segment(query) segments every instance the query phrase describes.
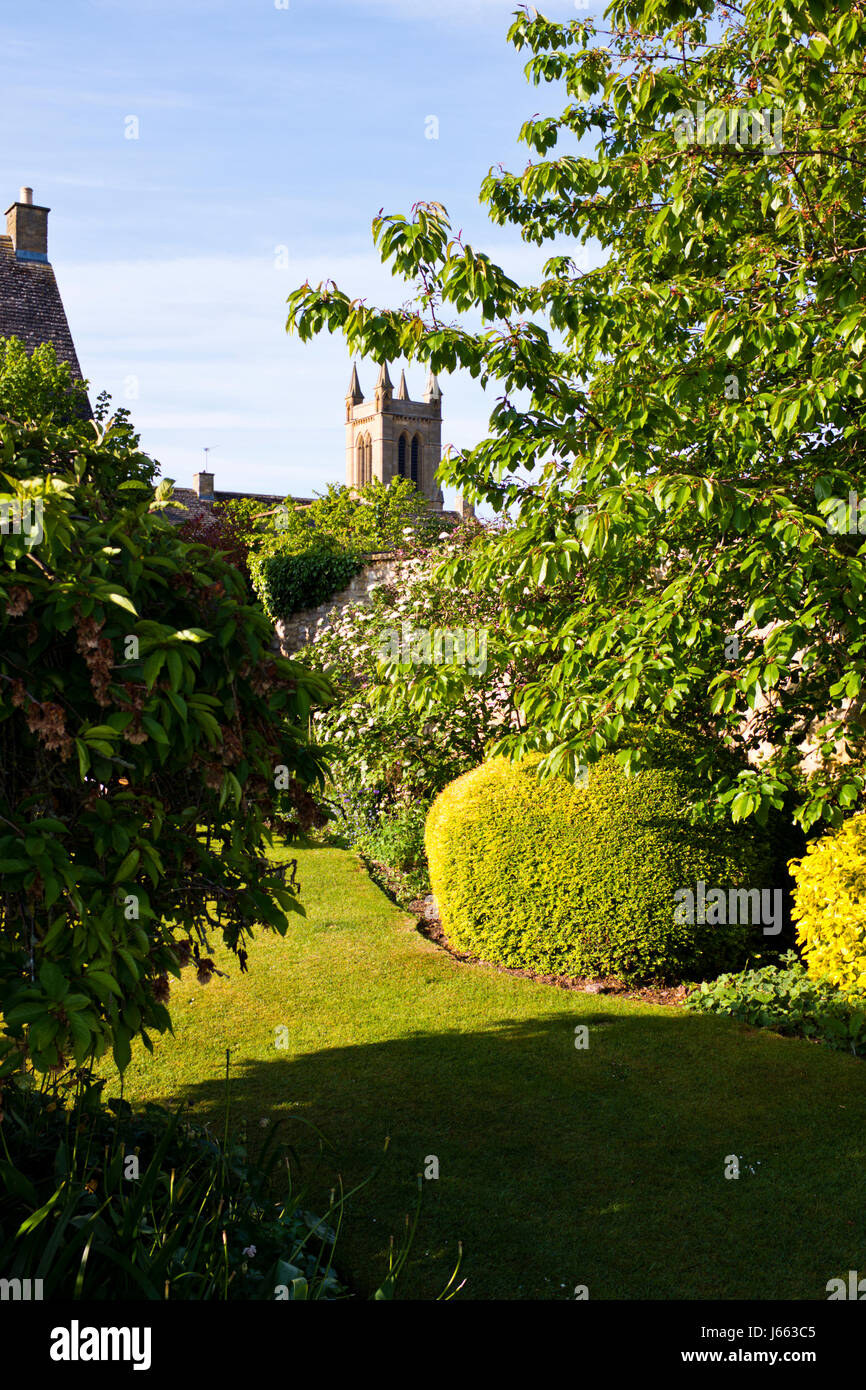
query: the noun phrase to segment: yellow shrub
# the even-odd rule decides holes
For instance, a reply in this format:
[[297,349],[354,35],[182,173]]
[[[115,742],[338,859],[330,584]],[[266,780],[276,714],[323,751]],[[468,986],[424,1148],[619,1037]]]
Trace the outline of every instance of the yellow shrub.
[[848,820],[840,830],[829,833],[813,843],[801,859],[791,861],[790,867],[796,883],[792,916],[797,923],[798,940],[803,950],[810,975],[828,980],[847,991],[866,993],[866,814],[860,814]]
[[714,886],[770,885],[771,857],[765,833],[746,825],[691,825],[687,812],[699,785],[695,771],[696,748],[691,740],[672,734],[650,739],[651,762],[629,780],[612,753],[593,763],[584,788],[557,777],[542,783],[535,777],[535,756],[514,764],[498,757],[460,777],[443,790],[429,811],[425,835],[432,890],[451,944],[488,962],[556,974],[604,976],[612,973],[626,980],[696,978],[742,967],[750,946],[763,942],[759,928],[743,923],[679,922],[674,909],[676,889],[694,887],[699,879]]

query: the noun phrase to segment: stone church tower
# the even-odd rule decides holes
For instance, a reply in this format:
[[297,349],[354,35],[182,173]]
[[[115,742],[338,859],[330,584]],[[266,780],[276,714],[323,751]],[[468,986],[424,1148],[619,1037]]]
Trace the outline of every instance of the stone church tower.
[[435,374],[429,373],[423,403],[409,400],[404,371],[395,394],[386,363],[381,365],[373,399],[365,401],[358,378],[357,367],[353,367],[346,403],[346,486],[359,489],[375,478],[386,484],[396,477],[405,477],[414,482],[435,512],[442,512],[443,496],[436,477],[441,457],[442,394]]

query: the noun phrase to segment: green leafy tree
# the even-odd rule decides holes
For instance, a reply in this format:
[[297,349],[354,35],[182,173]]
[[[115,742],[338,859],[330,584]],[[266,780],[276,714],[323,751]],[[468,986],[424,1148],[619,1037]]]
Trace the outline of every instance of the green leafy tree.
[[158,465],[139,449],[140,438],[131,424],[129,412],[123,407],[111,413],[109,393],[101,392],[92,416],[85,382],[74,378],[69,364],[58,362],[53,344],[42,344],[30,353],[18,338],[0,338],[0,416],[18,422],[50,421],[56,426],[63,427],[65,440],[78,439],[80,456],[84,461],[82,478],[98,482],[104,494],[112,497],[123,483],[141,483],[149,488],[158,473]]
[[215,503],[215,515],[228,520],[256,553],[298,553],[315,537],[327,536],[360,555],[406,547],[410,530],[415,545],[431,541],[444,529],[449,530],[454,523],[433,514],[415,485],[408,479],[396,478],[386,485],[376,479],[357,492],[343,485],[329,484],[326,492],[307,503],[299,503],[289,496],[277,506],[268,506],[248,498]]
[[[290,295],[288,325],[306,339],[323,330],[343,332],[352,352],[416,359],[501,387],[486,440],[444,462],[443,479],[515,519],[499,546],[461,573],[482,589],[498,589],[510,614],[510,651],[518,666],[543,647],[546,663],[517,693],[526,728],[503,739],[504,752],[544,751],[542,771],[569,773],[617,744],[626,764],[639,763],[627,731],[635,722],[688,724],[709,735],[702,764],[714,813],[765,819],[772,807],[792,802],[802,826],[839,821],[863,796],[865,729],[860,710],[866,659],[861,515],[866,337],[866,91],[862,63],[866,16],[851,0],[750,0],[738,7],[701,0],[613,0],[603,30],[587,19],[558,25],[530,10],[518,12],[509,34],[515,48],[528,50],[527,75],[533,83],[564,83],[568,101],[556,114],[532,118],[519,133],[532,155],[523,173],[491,170],[481,193],[493,222],[514,226],[530,244],[555,243],[537,284],[519,285],[483,253],[453,237],[444,207],[420,203],[411,216],[379,215],[372,226],[383,260],[417,288],[417,303],[397,310],[373,309],[328,282]],[[731,780],[714,751],[724,743],[752,754],[752,766]],[[577,249],[595,240],[604,264],[587,271]],[[800,744],[816,749],[816,763],[805,776]],[[480,330],[461,320],[480,313]]]
[[51,418],[58,424],[72,425],[88,417],[90,408],[87,392],[87,383],[75,378],[69,365],[58,361],[53,344],[42,344],[30,352],[21,340],[13,336],[0,339],[0,413],[24,420]]
[[296,509],[296,514],[306,525],[339,538],[345,538],[361,553],[408,548],[407,541],[416,546],[431,542],[444,530],[449,531],[453,523],[433,513],[413,482],[398,476],[385,485],[376,478],[356,492],[345,486],[330,484],[325,494],[315,498],[309,506]]
[[287,912],[301,911],[297,884],[266,855],[279,796],[288,833],[317,819],[314,791],[322,776],[321,756],[308,742],[309,713],[328,695],[325,682],[313,673],[271,654],[271,627],[258,608],[247,604],[242,575],[210,548],[185,542],[160,514],[171,488],[104,488],[102,464],[113,483],[133,458],[128,434],[103,433],[48,418],[24,423],[0,422],[3,479],[0,501],[10,523],[0,541],[0,1072],[19,1065],[23,1053],[38,1072],[82,1064],[112,1049],[119,1068],[129,1063],[132,1039],[169,1027],[169,975],[192,963],[202,984],[213,975],[209,936],[216,929],[246,968],[245,944],[255,923],[285,933]]

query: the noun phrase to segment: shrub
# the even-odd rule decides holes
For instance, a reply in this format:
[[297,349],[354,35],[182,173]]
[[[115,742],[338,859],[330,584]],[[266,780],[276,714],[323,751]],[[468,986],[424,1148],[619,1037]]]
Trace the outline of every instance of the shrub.
[[[380,811],[411,803],[428,803],[454,779],[482,762],[490,745],[514,719],[513,704],[516,672],[502,668],[504,645],[500,607],[443,577],[443,562],[485,545],[485,535],[475,523],[461,527],[426,550],[419,546],[401,564],[399,583],[376,586],[368,603],[351,604],[337,614],[296,659],[326,673],[336,693],[332,705],[314,715],[317,733],[333,752],[332,774],[338,796],[348,793],[353,801],[375,787],[381,792]],[[405,631],[405,624],[413,631],[472,629],[485,635],[489,666],[483,673],[466,663],[433,667],[438,677],[436,705],[419,709],[416,696],[421,666],[382,661],[383,637]]]
[[792,915],[797,923],[797,937],[813,978],[827,980],[844,990],[866,993],[866,814],[861,813],[811,844],[800,860],[792,861],[791,868],[796,883]]
[[408,902],[429,893],[429,876],[424,844],[425,824],[428,807],[427,802],[417,801],[382,810],[382,797],[377,789],[343,794],[336,801],[335,826],[365,858],[384,869],[391,888],[400,901]]
[[16,337],[0,338],[0,413],[23,422],[51,417],[56,423],[70,426],[89,420],[90,412],[86,383],[74,377],[70,365],[58,361],[54,344],[41,344],[30,353],[22,341]]
[[717,888],[769,885],[773,854],[766,834],[745,826],[690,824],[688,810],[696,795],[695,748],[685,736],[643,736],[644,765],[634,778],[627,778],[615,754],[606,754],[591,766],[585,788],[558,777],[542,782],[536,777],[535,756],[517,764],[498,757],[457,779],[434,801],[427,823],[426,842],[432,886],[446,932],[455,947],[502,965],[576,975],[616,975],[628,981],[656,978],[692,978],[741,964],[756,928],[747,924],[718,925],[675,921],[675,890],[695,887],[698,880]]
[[822,1040],[832,1047],[862,1055],[866,1054],[866,1008],[859,997],[848,995],[827,980],[814,980],[792,950],[773,963],[734,974],[725,974],[713,981],[693,986],[686,997],[686,1007],[697,1012],[723,1014],[754,1026],[769,1028],[780,1033]]
[[[289,1299],[333,1299],[348,1296],[331,1269],[335,1236],[330,1224],[339,1208],[318,1219],[304,1209],[302,1190],[279,1202],[268,1195],[269,1174],[278,1155],[276,1125],[257,1161],[252,1161],[242,1141],[217,1143],[202,1127],[151,1103],[137,1113],[124,1101],[67,1108],[61,1093],[16,1092],[10,1087],[7,1094],[9,1155],[0,1172],[0,1260],[5,1277],[43,1280],[43,1297],[84,1299],[273,1300],[278,1285]],[[138,1181],[129,1181],[129,1159],[137,1160]]]
[[250,556],[250,572],[256,592],[268,616],[273,620],[289,617],[292,613],[321,604],[346,587],[363,564],[356,552],[345,548],[330,536],[316,536],[313,540],[303,539],[304,548],[298,551],[288,548]]
[[398,478],[386,485],[376,480],[357,493],[346,487],[330,485],[326,494],[302,505],[289,497],[281,504],[264,508],[246,499],[216,503],[215,514],[231,532],[234,543],[244,545],[249,553],[249,573],[257,596],[272,620],[284,618],[302,609],[322,604],[342,589],[361,568],[365,557],[380,551],[410,551],[433,543],[443,530],[453,530],[454,522],[433,513],[413,483]]
[[84,427],[0,422],[5,481],[1,498],[44,505],[42,534],[4,534],[0,547],[0,1075],[25,1049],[40,1072],[113,1053],[121,1070],[129,1063],[132,1039],[169,1028],[168,975],[192,963],[202,984],[214,973],[208,942],[216,925],[244,968],[246,938],[256,923],[286,932],[286,912],[302,910],[286,864],[268,863],[265,820],[274,814],[275,769],[280,768],[297,825],[306,819],[308,791],[322,779],[321,758],[308,742],[309,710],[328,690],[311,672],[271,655],[272,628],[258,608],[246,604],[241,575],[211,550],[187,543],[157,514],[169,491],[138,487],[107,501],[98,483],[104,461],[113,480],[127,466],[128,440],[81,441]]
[[[228,1138],[229,1085],[227,1069],[224,1138],[216,1140],[207,1127],[152,1103],[135,1112],[126,1100],[101,1101],[104,1080],[93,1082],[85,1072],[37,1090],[28,1070],[0,1082],[0,1099],[5,1113],[0,1180],[0,1268],[5,1279],[42,1279],[41,1298],[88,1300],[331,1300],[352,1297],[332,1269],[343,1218],[353,1196],[375,1178],[375,1171],[346,1192],[341,1183],[323,1216],[310,1212],[292,1171],[293,1149],[275,1123],[253,1157],[243,1136]],[[391,1301],[414,1241],[421,1204],[420,1179],[414,1219],[389,1251],[388,1268],[372,1298]],[[440,1297],[448,1300],[457,1293],[458,1264]],[[276,1199],[277,1181],[285,1194]]]
[[365,554],[405,547],[409,530],[414,543],[431,543],[444,530],[450,530],[454,523],[432,512],[422,495],[409,479],[396,478],[385,484],[376,479],[358,491],[342,485],[329,484],[327,492],[306,504],[298,504],[288,497],[283,507],[269,514],[268,523],[281,535],[328,536]]

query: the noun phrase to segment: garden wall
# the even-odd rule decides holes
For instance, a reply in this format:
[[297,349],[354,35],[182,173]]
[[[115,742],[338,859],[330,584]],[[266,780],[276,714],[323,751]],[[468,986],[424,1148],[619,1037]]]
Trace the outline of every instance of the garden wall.
[[285,657],[297,651],[329,626],[333,616],[352,604],[369,602],[374,589],[382,584],[397,584],[405,561],[398,560],[393,552],[373,556],[345,588],[319,606],[299,611],[286,619],[278,620],[275,625],[275,644]]

